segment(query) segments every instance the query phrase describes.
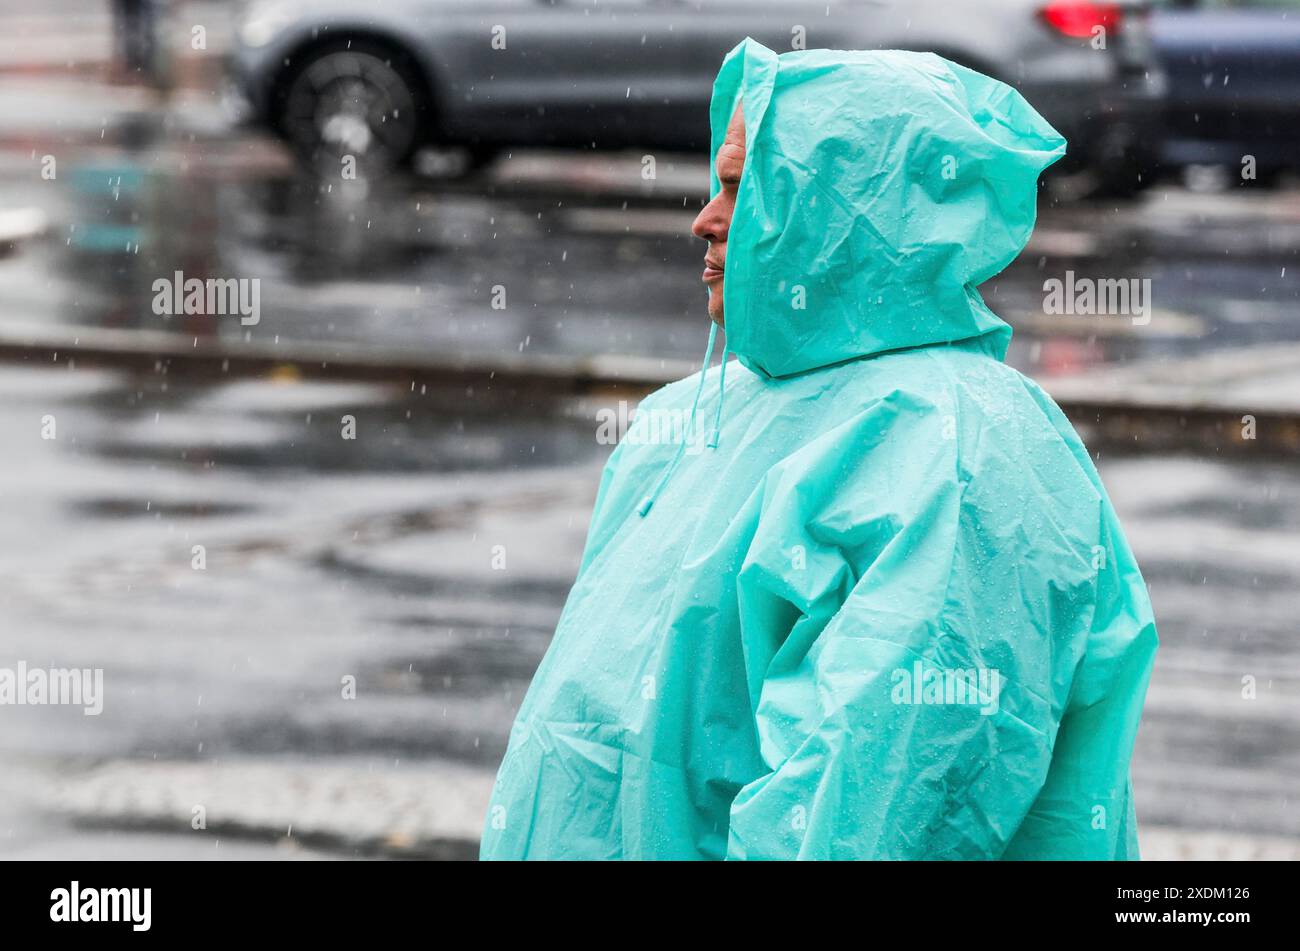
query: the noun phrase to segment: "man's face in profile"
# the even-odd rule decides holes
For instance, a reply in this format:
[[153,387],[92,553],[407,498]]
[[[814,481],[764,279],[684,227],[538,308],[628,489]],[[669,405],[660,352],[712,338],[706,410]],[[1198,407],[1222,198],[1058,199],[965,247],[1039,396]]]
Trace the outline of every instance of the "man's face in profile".
[[693,234],[708,242],[702,279],[710,290],[708,309],[709,317],[720,326],[724,325],[723,302],[724,269],[728,234],[734,211],[745,155],[745,129],[742,109],[738,107],[731,119],[725,133],[725,138],[715,158],[716,173],[720,183],[720,190],[701,211],[692,225]]

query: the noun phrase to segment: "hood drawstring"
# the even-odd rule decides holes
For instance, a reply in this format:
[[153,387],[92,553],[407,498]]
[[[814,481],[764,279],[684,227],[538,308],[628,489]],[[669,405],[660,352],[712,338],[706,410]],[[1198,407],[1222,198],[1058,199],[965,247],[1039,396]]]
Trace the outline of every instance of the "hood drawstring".
[[725,394],[725,375],[729,354],[729,341],[724,343],[720,366],[718,403],[713,428],[707,443],[708,448],[713,449],[717,447],[719,440],[721,419]]
[[[700,378],[686,426],[676,452],[649,494],[642,500],[637,509],[637,514],[643,517],[649,512],[664,487],[679,464],[694,430],[698,407],[715,345],[719,326],[712,322],[700,374]],[[711,450],[718,445],[720,428],[726,365],[729,353],[729,344],[724,344],[720,374],[718,406],[712,430],[706,444]]]

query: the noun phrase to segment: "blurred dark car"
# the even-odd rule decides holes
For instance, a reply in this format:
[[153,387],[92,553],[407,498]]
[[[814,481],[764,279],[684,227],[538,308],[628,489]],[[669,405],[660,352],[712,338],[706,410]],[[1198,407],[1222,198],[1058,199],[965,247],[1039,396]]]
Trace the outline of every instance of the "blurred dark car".
[[255,0],[240,10],[234,59],[235,75],[254,113],[305,155],[332,160],[349,153],[375,166],[401,162],[423,143],[460,146],[479,162],[513,146],[706,150],[708,141],[708,104],[716,71],[727,51],[748,34],[778,52],[795,48],[897,48],[932,51],[1015,85],[1071,142],[1065,170],[1088,168],[1109,191],[1136,191],[1157,156],[1153,131],[1163,90],[1147,39],[1144,4],[1073,0],[476,0],[374,0]]
[[1300,0],[1164,0],[1152,17],[1152,38],[1169,83],[1164,161],[1173,166],[1200,164],[1231,166],[1240,171],[1245,157],[1253,155],[1259,180],[1274,178],[1279,171],[1300,168]]

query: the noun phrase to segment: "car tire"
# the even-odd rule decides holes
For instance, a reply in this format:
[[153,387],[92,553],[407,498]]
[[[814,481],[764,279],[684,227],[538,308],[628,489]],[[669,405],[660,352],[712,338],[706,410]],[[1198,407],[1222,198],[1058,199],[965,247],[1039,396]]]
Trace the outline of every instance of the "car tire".
[[378,44],[356,41],[343,41],[313,50],[292,67],[279,86],[277,123],[281,133],[300,156],[317,168],[336,167],[350,156],[364,172],[379,173],[406,164],[427,135],[428,97],[418,70],[408,56]]

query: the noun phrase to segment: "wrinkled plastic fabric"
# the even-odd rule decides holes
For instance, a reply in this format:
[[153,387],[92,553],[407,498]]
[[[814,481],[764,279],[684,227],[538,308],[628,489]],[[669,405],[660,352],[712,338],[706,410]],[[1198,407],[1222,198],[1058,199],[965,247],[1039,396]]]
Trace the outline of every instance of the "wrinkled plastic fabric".
[[[707,447],[699,425],[684,434],[688,450],[644,518],[636,508],[673,457],[700,378],[677,381],[647,398],[602,476],[581,568],[548,651],[521,706],[493,792],[481,845],[483,858],[704,859],[1121,859],[1138,857],[1129,763],[1157,641],[1144,583],[1087,452],[1060,411],[1035,384],[1001,362],[1011,332],[974,291],[1021,251],[1033,227],[1038,174],[1065,151],[1062,139],[1010,88],[929,54],[808,51],[777,55],[748,39],[726,58],[711,107],[715,153],[736,103],[745,105],[747,153],[726,259],[725,313],[734,362],[720,391],[717,366],[706,372],[698,416],[710,421],[725,394],[718,446]],[[964,672],[984,672],[987,690],[964,698],[942,685]]]

